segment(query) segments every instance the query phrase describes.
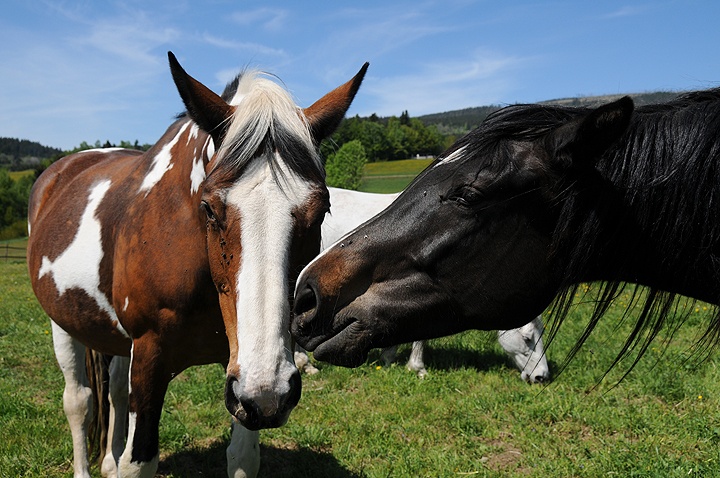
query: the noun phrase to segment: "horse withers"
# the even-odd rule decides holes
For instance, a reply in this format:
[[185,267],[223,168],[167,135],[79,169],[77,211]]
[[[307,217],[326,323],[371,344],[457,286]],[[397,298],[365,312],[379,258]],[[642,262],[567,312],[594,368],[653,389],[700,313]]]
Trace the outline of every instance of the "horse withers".
[[[327,187],[330,195],[331,210],[327,215],[321,227],[322,249],[327,248],[340,241],[357,227],[379,213],[393,202],[400,194],[381,194],[356,191],[331,187]],[[499,343],[518,369],[523,380],[532,383],[543,383],[549,380],[550,372],[543,345],[542,337],[544,330],[542,320],[539,316],[521,327],[509,330],[498,330],[497,335]],[[422,378],[427,374],[424,358],[424,341],[413,341],[411,351],[406,367]],[[398,346],[392,346],[383,349],[381,356],[386,365],[395,362]],[[296,362],[301,367],[308,367],[312,372],[317,370],[309,367],[309,360],[301,352],[296,354]]]
[[[635,283],[648,288],[646,294],[636,290],[632,297],[639,308],[636,324],[617,360],[637,345],[641,356],[675,308],[678,294],[720,305],[720,180],[720,88],[686,94],[668,103],[635,108],[629,96],[593,109],[538,105],[514,105],[490,115],[479,128],[460,139],[423,172],[391,206],[315,259],[301,274],[298,280],[292,331],[299,343],[314,352],[316,358],[351,367],[363,363],[370,348],[449,334],[468,329],[515,328],[540,313],[556,298],[557,325],[566,317],[573,294],[581,282],[599,281],[601,285],[595,310],[578,348],[623,288]],[[716,319],[707,332],[718,332]]]
[[[171,73],[187,110],[147,153],[119,149],[83,151],[53,163],[36,182],[30,198],[28,264],[34,292],[52,320],[54,349],[66,382],[63,401],[73,437],[75,476],[89,476],[86,435],[93,402],[85,366],[86,348],[116,357],[110,365],[111,404],[115,409],[110,453],[101,464],[105,476],[153,476],[158,466],[158,425],[169,380],[191,365],[220,363],[228,367],[224,402],[236,421],[228,454],[229,476],[255,476],[259,465],[258,429],[283,425],[300,397],[301,381],[292,356],[289,332],[290,301],[297,272],[320,251],[320,224],[329,206],[323,166],[317,144],[338,126],[361,84],[367,63],[354,78],[305,109],[299,109],[281,85],[254,71],[241,74],[218,96],[186,73],[169,52]],[[127,394],[123,372],[129,365],[129,436],[122,452]]]

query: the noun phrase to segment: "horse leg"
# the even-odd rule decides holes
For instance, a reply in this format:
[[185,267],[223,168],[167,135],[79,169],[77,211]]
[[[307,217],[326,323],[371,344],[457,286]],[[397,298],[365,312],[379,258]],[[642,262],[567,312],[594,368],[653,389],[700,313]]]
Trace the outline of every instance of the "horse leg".
[[389,366],[396,361],[397,355],[398,345],[387,347],[382,349],[381,354],[381,358],[385,366]]
[[253,478],[257,476],[260,464],[259,435],[259,431],[251,431],[247,429],[233,419],[231,441],[226,451],[227,461],[227,472],[229,478]]
[[51,322],[55,355],[65,380],[65,386],[63,394],[63,407],[72,433],[74,460],[74,478],[90,478],[88,456],[88,442],[87,438],[88,428],[92,418],[93,403],[92,390],[89,385],[85,363],[85,346],[73,338],[53,321]]
[[412,343],[412,348],[410,356],[406,366],[408,370],[416,372],[416,373],[419,378],[423,378],[427,375],[427,371],[425,367],[423,356],[424,356],[424,341],[416,341]]
[[163,346],[153,337],[149,338],[145,336],[134,340],[131,350],[130,369],[128,436],[127,443],[118,463],[118,475],[123,478],[149,478],[154,476],[157,470],[159,461],[159,425],[164,398],[171,378],[167,372],[161,352]]
[[117,463],[124,449],[127,426],[128,408],[128,378],[130,361],[129,357],[115,356],[110,363],[109,374],[109,399],[110,405],[107,447],[104,460],[101,465],[101,473],[104,478],[117,478]]

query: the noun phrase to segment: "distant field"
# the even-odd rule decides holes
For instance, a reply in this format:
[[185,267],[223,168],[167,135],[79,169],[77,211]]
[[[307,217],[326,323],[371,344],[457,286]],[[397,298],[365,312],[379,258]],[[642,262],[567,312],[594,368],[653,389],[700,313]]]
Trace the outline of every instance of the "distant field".
[[27,242],[27,238],[19,238],[21,239],[4,240],[0,240],[0,262],[12,262],[23,261],[26,256]]
[[364,174],[360,190],[367,192],[382,193],[389,193],[398,192],[402,190],[423,170],[433,161],[430,159],[409,159],[395,161],[368,163],[364,169]]
[[34,175],[35,171],[34,169],[28,169],[30,170],[16,171],[11,171],[10,170],[9,175],[11,179],[16,180],[22,177],[27,176]]

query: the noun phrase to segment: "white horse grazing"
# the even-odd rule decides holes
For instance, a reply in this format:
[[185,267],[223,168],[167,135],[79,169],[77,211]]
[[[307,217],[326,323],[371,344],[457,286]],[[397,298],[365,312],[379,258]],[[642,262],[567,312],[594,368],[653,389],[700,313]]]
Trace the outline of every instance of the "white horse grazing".
[[[329,187],[331,212],[327,214],[322,225],[322,234],[321,247],[325,249],[337,242],[348,233],[387,207],[399,194],[381,194],[361,192]],[[497,331],[500,344],[521,372],[522,379],[530,383],[543,383],[551,377],[542,342],[543,326],[540,315],[532,321],[519,329]],[[421,340],[412,343],[412,349],[407,368],[417,373],[422,379],[427,373],[423,359],[424,345]],[[297,366],[308,374],[318,372],[310,363],[304,351],[296,350],[295,357]],[[386,364],[393,362],[396,356],[397,345],[383,350],[382,357]]]

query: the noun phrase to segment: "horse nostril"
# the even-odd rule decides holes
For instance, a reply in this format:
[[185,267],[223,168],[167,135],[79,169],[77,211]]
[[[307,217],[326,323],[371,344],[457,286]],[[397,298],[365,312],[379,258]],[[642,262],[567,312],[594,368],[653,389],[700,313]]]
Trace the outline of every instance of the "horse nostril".
[[[317,306],[317,297],[313,288],[310,284],[306,284],[296,295],[294,305],[294,314],[297,316],[304,316],[311,317],[315,315],[315,310]],[[304,324],[300,321],[300,328]]]
[[535,383],[544,383],[547,379],[548,378],[543,375],[538,375],[532,378]]

